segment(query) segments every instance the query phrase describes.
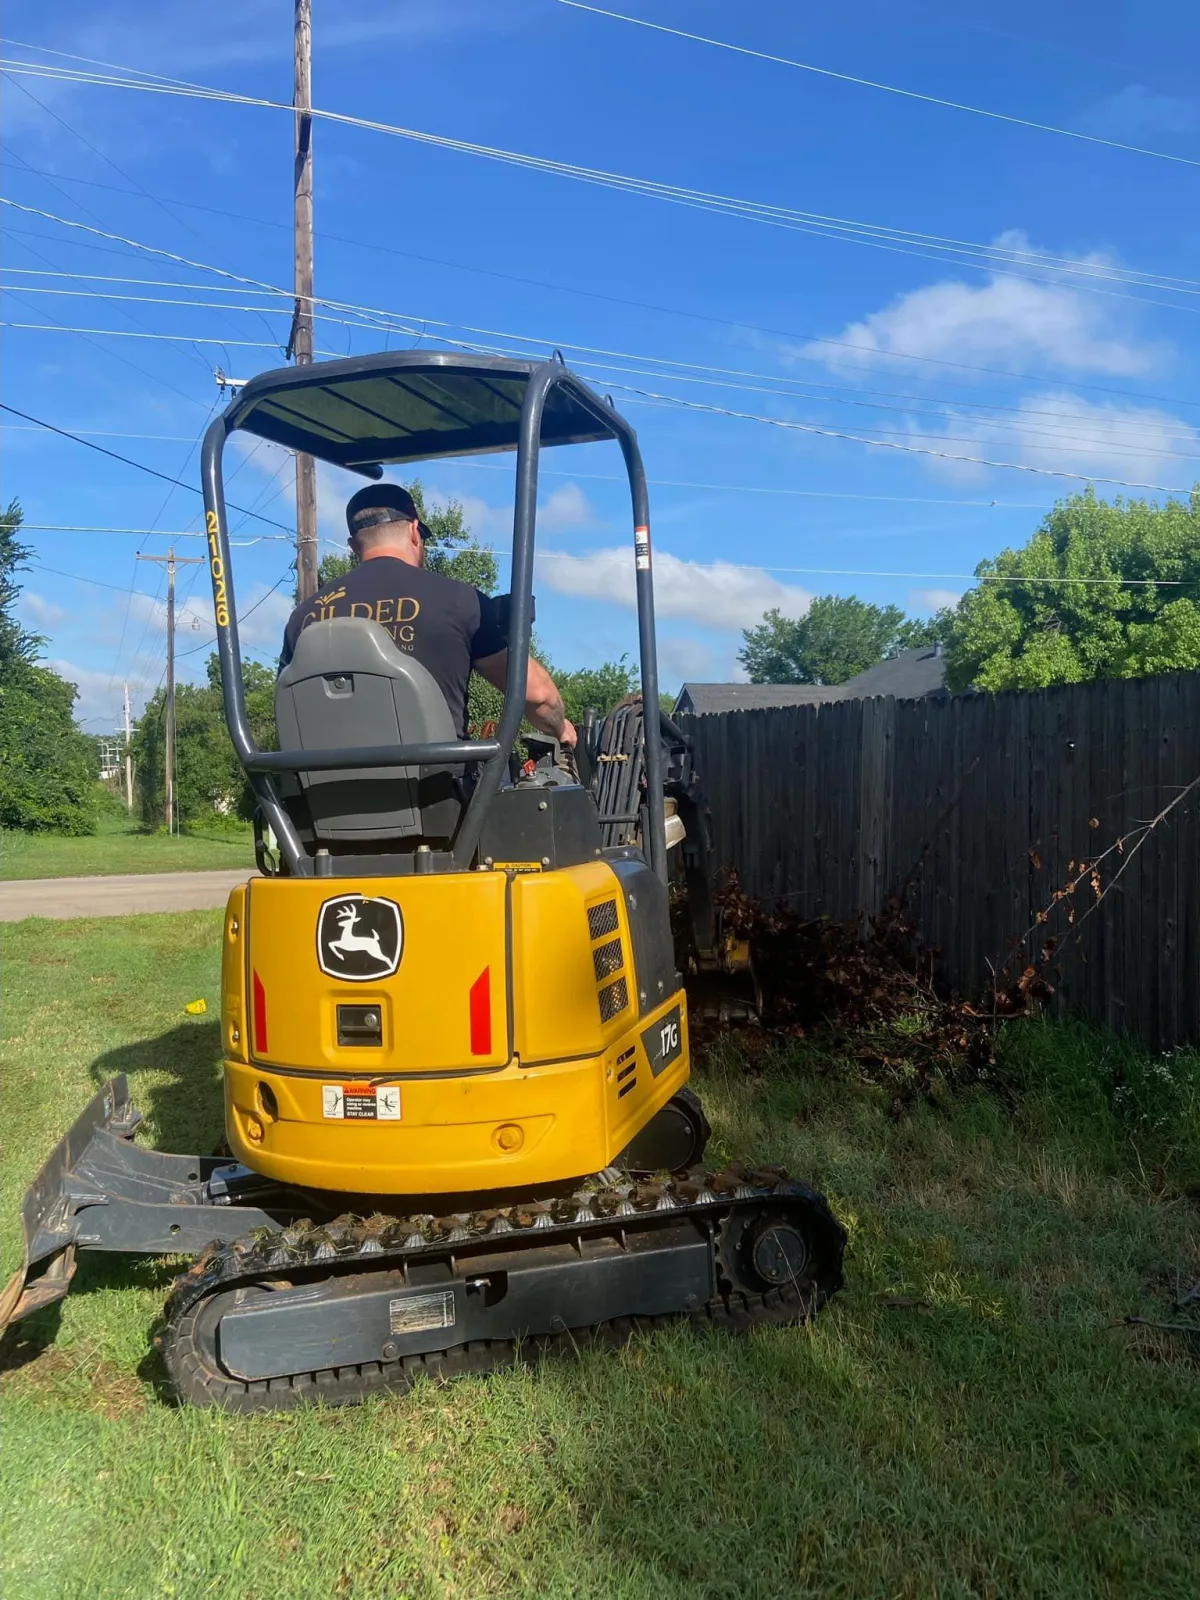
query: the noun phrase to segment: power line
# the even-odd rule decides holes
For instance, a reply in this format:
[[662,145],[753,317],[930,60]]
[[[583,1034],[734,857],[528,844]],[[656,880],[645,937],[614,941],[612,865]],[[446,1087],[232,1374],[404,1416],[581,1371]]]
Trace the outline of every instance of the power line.
[[1101,137],[898,87],[678,29],[575,0],[558,0],[573,9],[632,24],[657,32],[704,44],[836,80],[892,94],[916,101],[1118,150],[1194,167],[1200,166],[1200,161],[1182,156],[1132,145]]
[[[609,356],[640,362],[643,368],[648,360],[680,368],[743,376],[760,376],[764,375],[738,373],[736,369],[725,369],[672,361],[668,358],[647,358],[634,353],[589,346],[563,340],[542,340],[534,336],[466,325],[448,323],[442,320],[393,312],[383,308],[366,307],[358,303],[332,300],[325,297],[311,297],[311,304],[334,311],[351,312],[377,320],[367,323],[345,323],[341,325],[362,327],[369,331],[403,331],[407,337],[424,338],[430,326],[441,329],[456,327],[465,333],[522,344],[564,344],[567,348],[592,356]],[[291,300],[286,291],[274,285],[188,258],[130,238],[66,219],[40,209],[22,205],[0,196],[0,202],[71,228],[95,234],[135,249],[166,258],[195,270],[209,272],[274,296]],[[408,325],[395,329],[396,319],[408,315]],[[477,343],[467,342],[461,348],[477,351],[481,348]],[[242,345],[254,347],[254,341],[238,341]],[[180,339],[186,336],[162,335],[159,337]],[[799,382],[779,377],[775,382]],[[82,332],[101,332],[105,330],[78,330]],[[823,398],[808,394],[807,398]],[[340,321],[335,317],[328,320]]]
[[[58,532],[74,534],[103,535],[126,535],[139,537],[204,538],[204,532],[195,529],[179,530],[165,529],[75,525],[35,524],[22,521],[21,532]],[[237,547],[249,547],[265,542],[291,542],[285,534],[260,535],[248,540],[231,540],[231,544]]]
[[[1010,502],[1006,500],[902,496],[797,488],[786,486],[715,483],[706,481],[647,478],[648,486],[730,493],[772,494],[792,497],[996,509],[1049,510],[1043,503]],[[539,466],[539,477],[555,476],[573,480],[604,482],[625,485],[628,480],[621,475],[571,471]],[[126,433],[75,428],[76,434],[167,442],[188,442],[187,436]],[[25,530],[140,533],[150,530],[105,528],[80,528],[22,523]],[[455,470],[462,468],[511,473],[511,467],[469,458],[454,462]],[[0,423],[0,430],[36,432],[40,430],[21,424]],[[286,539],[285,535],[259,535],[253,542]],[[204,536],[198,532],[187,533],[176,530],[174,537]]]
[[[111,590],[123,594],[128,592],[125,586],[116,584],[51,567],[39,562],[29,562],[29,569],[42,571],[71,580]],[[159,597],[159,593],[135,589],[132,593],[156,601]]]
[[[108,350],[88,339],[89,343],[108,359],[114,359],[146,378],[161,385],[190,405],[204,405],[194,395],[190,395],[159,374],[145,368],[118,352]],[[50,259],[37,250],[22,241],[20,246],[36,258],[50,265]],[[21,300],[21,296],[10,289],[5,290],[11,297]],[[48,313],[40,313],[49,318],[50,323],[57,323],[57,319]]]
[[[293,569],[289,566],[269,589],[262,594],[246,611],[237,616],[236,622],[239,626],[275,593],[279,590],[282,586],[292,575]],[[216,640],[214,636],[214,640],[180,653],[181,657],[195,653],[202,649],[207,648],[211,649]]]
[[[731,568],[735,570],[776,574],[814,576],[848,576],[872,578],[931,579],[956,580],[967,582],[1005,582],[1029,585],[1044,584],[1120,584],[1128,586],[1171,587],[1193,587],[1197,580],[1136,579],[1115,575],[1096,577],[1034,577],[991,574],[968,574],[949,572],[929,572],[870,569],[834,569],[731,562],[721,559],[711,562],[694,562],[687,558],[673,557],[690,565],[713,568]],[[565,560],[575,562],[587,561],[588,556],[559,551],[542,551],[535,557],[539,561]],[[511,555],[510,550],[493,550],[496,555]],[[657,552],[660,558],[672,554],[660,548]]]
[[[183,480],[174,478],[149,466],[101,446],[86,438],[38,418],[6,403],[0,401],[0,409],[17,416],[46,430],[69,439],[90,449],[177,487],[184,488],[195,494],[202,494],[201,490]],[[252,512],[247,513],[290,534],[286,525]],[[229,508],[238,511],[247,511],[243,507],[229,501]]]
[[[1026,423],[1034,427],[1042,434],[1062,432],[1034,423],[1032,419],[1045,417],[1058,422],[1070,422],[1070,415],[1061,409],[1050,409],[1026,405],[1006,406],[994,403],[930,396],[891,395],[889,398],[911,400],[915,405],[900,407],[867,398],[853,391],[858,397],[847,398],[843,392],[825,394],[812,392],[813,389],[833,390],[845,387],[809,383],[807,379],[791,378],[785,374],[765,373],[720,367],[694,362],[685,362],[659,356],[644,356],[634,353],[613,352],[644,366],[634,369],[599,363],[601,370],[623,372],[635,370],[642,376],[674,378],[679,381],[774,394],[838,405],[960,420],[963,408],[991,415],[996,426],[1009,427],[1021,431]],[[95,290],[60,289],[31,286],[24,289],[25,294],[48,294],[82,298],[117,299],[136,298],[140,303],[199,309],[225,309],[245,311],[258,309],[250,306],[235,306],[192,299],[180,300],[157,296],[128,297]],[[1148,432],[1154,436],[1191,441],[1194,431],[1188,428],[1185,434],[1165,434],[1161,423],[1139,424],[1126,417],[1121,420],[1122,434]],[[764,388],[742,383],[725,383],[706,376],[692,377],[694,373],[758,379],[773,387]],[[218,341],[194,339],[190,336],[159,333],[152,336],[169,340],[239,344],[262,348],[251,341]],[[200,288],[189,284],[165,283],[153,280],[119,279],[123,284],[142,283],[149,287]],[[315,320],[332,322],[338,325],[365,329],[372,326],[316,313]],[[65,332],[108,332],[117,337],[126,336],[123,330],[81,330],[56,323],[57,328]],[[494,333],[490,336],[519,341],[544,342],[534,336]],[[646,362],[655,362],[680,370],[670,373],[645,371]],[[951,410],[925,410],[925,402],[930,399],[939,401]],[[596,348],[561,341],[562,347],[583,352]],[[1087,420],[1097,426],[1104,426],[1104,417],[1095,417]],[[92,277],[63,271],[54,275],[68,277]],[[15,323],[6,325],[29,330],[37,325]],[[404,313],[381,313],[377,315],[400,316]],[[888,392],[867,390],[867,394]],[[997,414],[1008,413],[1014,420]],[[428,321],[414,316],[410,320]],[[1102,439],[1087,442],[1107,443]]]
[[[69,194],[53,179],[49,177],[43,177],[41,181],[66,200],[68,204],[73,205],[78,209],[98,223],[102,223],[102,219],[80,201]],[[127,320],[143,329],[149,326],[133,312],[123,309],[121,313]],[[6,73],[2,76],[10,79],[15,87],[40,106],[41,102],[36,100],[22,85]],[[9,155],[14,154],[6,145],[2,146]],[[23,159],[17,155],[16,159],[20,161],[25,165]],[[196,358],[202,360],[197,351]]]
[[[1102,414],[1073,421],[1069,411],[1029,407],[978,407],[979,417],[964,416],[961,411],[892,406],[881,402],[811,394],[801,390],[733,382],[681,372],[663,372],[643,367],[629,367],[583,361],[577,364],[580,372],[589,376],[592,368],[603,374],[614,372],[758,394],[892,412],[905,416],[926,416],[961,422],[975,422],[992,429],[1006,429],[1023,438],[1030,433],[1056,442],[1049,444],[1030,442],[1027,448],[1045,450],[1072,446],[1095,446],[1111,453],[1189,460],[1200,458],[1185,451],[1158,448],[1152,443],[1139,444],[1136,436],[1143,433],[1151,440],[1194,442],[1194,432],[1183,423],[1177,425],[1185,431],[1171,434],[1158,422],[1140,423],[1124,416],[1109,422]],[[257,341],[195,338],[190,335],[74,327],[58,323],[53,327],[0,320],[0,326],[25,331],[40,331],[224,345],[234,348],[274,348]],[[949,442],[973,442],[955,435],[873,427],[871,431],[882,434],[901,432],[907,437],[944,439]],[[1082,434],[1080,426],[1114,430],[1109,434]],[[788,378],[763,375],[773,385],[791,382]],[[1058,428],[1036,420],[1042,416],[1067,426]],[[340,353],[319,349],[318,354],[335,356]],[[611,383],[607,375],[594,381]],[[1012,416],[997,415],[997,411],[1010,411]],[[567,349],[586,349],[566,343]],[[367,326],[343,322],[350,327]],[[497,335],[515,339],[519,336]]]
[[[713,378],[699,377],[679,372],[663,373],[641,367],[621,367],[606,363],[585,362],[578,363],[578,369],[585,377],[595,365],[601,373],[617,372],[645,378],[661,378],[753,393],[764,393],[781,398],[810,398],[824,403],[859,404],[875,409],[900,412],[905,415],[932,415],[953,420],[978,421],[994,429],[1007,428],[1023,440],[1030,430],[1056,441],[1048,445],[1026,441],[1026,448],[1046,451],[1074,446],[1085,449],[1094,447],[1115,455],[1128,455],[1140,458],[1148,456],[1182,460],[1200,460],[1200,456],[1179,451],[1158,449],[1149,444],[1141,445],[1134,439],[1127,447],[1121,443],[1121,435],[1111,438],[1054,429],[1030,420],[1029,428],[1023,427],[1020,421],[985,415],[979,419],[958,417],[955,412],[913,411],[872,402],[858,402],[808,395],[797,391],[726,382]],[[27,331],[44,331],[156,340],[227,345],[234,348],[273,348],[258,341],[210,339],[164,333],[145,333],[97,328],[79,328],[58,324],[51,328],[18,322],[0,321],[0,326]],[[922,433],[908,429],[899,430],[875,427],[872,431],[879,434],[900,433],[907,438],[932,438],[953,442],[973,443],[971,438],[942,433]],[[1147,432],[1151,437],[1184,439],[1184,435],[1165,434],[1157,425],[1125,422],[1125,433]],[[1070,413],[1049,411],[1043,412],[1015,408],[1019,417],[1031,419],[1038,415],[1049,416],[1070,424]],[[642,394],[605,376],[601,381],[616,389]],[[447,338],[446,342],[477,351],[488,348]],[[690,404],[681,396],[658,396],[684,406]],[[523,336],[496,333],[492,336],[516,341]],[[566,348],[584,351],[588,348],[564,341]],[[823,431],[814,425],[795,423],[813,432]],[[868,444],[884,442],[858,437],[857,442]],[[335,356],[340,353],[318,349],[317,354]],[[1090,419],[1094,425],[1104,427],[1104,418]],[[1096,482],[1115,482],[1119,480],[1095,478]],[[352,327],[370,327],[364,324],[343,324]],[[1012,464],[999,462],[991,464],[1001,467]],[[836,437],[851,438],[855,436],[841,434]],[[713,406],[701,409],[720,410]],[[1153,487],[1139,484],[1130,487]],[[1075,474],[1058,474],[1068,476],[1080,476]],[[967,460],[972,458],[948,457]],[[780,382],[790,381],[781,377]]]
[[[177,227],[182,227],[195,238],[206,244],[211,243],[185,220],[174,215],[167,202],[151,194],[136,178],[129,174],[54,109],[38,99],[28,87],[20,83],[14,74],[4,74],[16,88],[129,184],[133,185],[133,192],[155,204]],[[57,188],[53,175],[40,172],[22,159],[22,167],[50,181]]]
[[1141,483],[1010,462],[1001,462],[875,439],[776,417],[734,411],[730,409],[636,389],[626,385],[614,384],[616,388],[645,402],[672,405],[687,409],[875,447],[951,461],[1024,472],[1031,474],[1124,488],[1132,488],[1173,495],[1189,495],[1190,489]]
[[[850,341],[832,339],[810,332],[784,329],[619,296],[547,280],[534,279],[473,264],[428,256],[363,239],[359,240],[317,230],[318,239],[450,269],[467,272],[525,286],[592,299],[611,304],[756,333],[851,351],[861,357],[869,356],[874,360],[902,360],[1023,382],[1054,382],[1068,388],[1170,404],[1196,406],[1199,402],[1171,396],[1152,395],[1106,385],[1099,385],[954,361],[896,349],[870,349]],[[262,218],[171,198],[165,203],[263,227],[285,229],[289,225]],[[86,179],[58,174],[60,181],[100,188],[114,193],[135,195],[135,191],[125,190]],[[843,388],[848,386],[812,384],[817,388]]]
[[[689,565],[731,568],[735,570],[799,576],[848,576],[869,578],[932,579],[1023,584],[1094,585],[1115,584],[1152,587],[1190,587],[1196,580],[1171,580],[1156,578],[1128,578],[1118,574],[1099,576],[1008,576],[996,574],[970,574],[942,571],[907,571],[888,569],[838,569],[743,563],[722,560],[706,563],[675,556]],[[80,582],[125,593],[122,586],[47,567],[40,563],[30,563],[31,568]],[[236,621],[243,622],[291,577],[290,566]],[[562,551],[546,550],[538,553],[538,561],[563,560],[577,562],[588,559],[588,552],[580,555]],[[213,646],[213,641],[206,642],[179,654],[180,658]],[[157,602],[162,594],[136,590],[137,594]],[[511,550],[496,548],[491,553],[500,556],[511,555]],[[670,556],[671,552],[660,549],[659,556]]]
[[[190,435],[174,435],[152,434],[115,430],[101,430],[78,427],[73,430],[76,434],[88,437],[133,439],[144,441],[182,443],[189,443]],[[7,431],[40,432],[40,428],[24,424],[0,423],[0,429]]]
[[[668,358],[647,358],[634,353],[607,350],[600,348],[577,344],[566,341],[567,347],[585,354],[598,355],[610,355],[643,363],[640,368],[632,369],[616,367],[608,369],[624,372],[634,371],[641,377],[672,377],[678,380],[681,376],[680,370],[669,374],[650,372],[645,371],[645,361],[656,359],[678,369],[688,368],[703,373],[714,372],[736,376],[754,376],[767,378],[773,384],[789,383],[794,384],[799,381],[772,375],[745,373],[735,369],[707,367],[702,364],[672,361]],[[82,227],[89,232],[101,232],[102,236],[112,238],[136,248],[163,255],[199,270],[214,271],[225,277],[236,277],[241,283],[252,283],[263,292],[282,296],[285,292],[273,286],[260,283],[203,263],[192,262],[153,246],[144,245],[139,241],[127,239],[57,217],[50,213],[41,212],[37,213],[71,227]],[[364,307],[355,303],[332,301],[314,297],[313,303],[354,311],[373,319],[391,319],[386,326],[391,326],[395,318],[402,314],[391,312],[384,309]],[[551,343],[538,339],[534,336],[512,334],[502,331],[465,325],[462,331],[519,343]],[[56,324],[60,329],[89,334],[109,334],[116,337],[150,337],[179,342],[190,336],[165,334],[143,335],[128,334],[122,330],[82,329],[65,329],[62,324]],[[1122,450],[1120,445],[1111,440],[1082,437],[1076,433],[1058,433],[1060,440],[1082,444],[1093,444],[1122,453],[1129,453]],[[409,322],[421,322],[421,328],[407,327],[402,330],[407,334],[420,338],[431,323],[440,328],[458,325],[445,323],[439,319],[412,317]],[[827,397],[809,394],[795,389],[782,391],[776,387],[765,391],[776,394],[783,393],[820,401]],[[352,327],[362,327],[381,332],[381,326],[378,322],[362,323],[349,323],[337,318],[325,318],[322,313],[323,320],[331,320]],[[715,384],[713,379],[700,379],[682,375],[682,381],[691,382],[703,381],[711,386],[728,387],[747,389],[747,385],[731,384]],[[860,405],[889,410],[897,408],[885,406],[879,406],[877,402],[835,399],[832,403]],[[242,347],[262,348],[256,341],[219,341],[191,340],[190,342],[228,343]],[[999,408],[1013,411],[1018,417],[1027,418],[1035,414],[1030,408]],[[1180,456],[1181,452],[1165,452],[1152,450],[1148,453],[1170,456]],[[33,330],[38,328],[37,324],[30,325],[17,323],[7,325]],[[1047,412],[1042,414],[1069,421],[1061,412]],[[1005,425],[1021,431],[1017,423],[1004,423],[1001,418],[999,425]],[[479,350],[479,346],[473,343],[466,343],[463,348]],[[1139,426],[1126,422],[1126,429]],[[946,437],[942,435],[926,435],[925,437]],[[1161,429],[1153,428],[1154,433],[1161,433]],[[1045,446],[1030,446],[1034,448],[1050,448]],[[876,429],[876,433],[889,430]],[[935,415],[945,415],[945,413],[931,413]],[[1048,432],[1043,426],[1040,432]]]
[[[932,457],[1083,482],[1094,482],[1117,487],[1134,488],[1172,494],[1184,494],[1190,491],[1094,475],[1082,474],[1019,463],[993,461],[985,458],[959,455],[882,439],[872,439],[807,423],[783,420],[779,418],[733,411],[729,409],[686,400],[682,397],[659,394],[617,383],[611,386],[650,402],[666,404],[803,432],[906,453]],[[160,255],[200,270],[212,271],[222,276],[274,293],[283,293],[275,287],[223,269],[194,262],[158,247],[140,245],[119,235],[108,234],[83,224],[71,222],[35,208],[20,205],[4,197],[0,197],[3,203],[88,232],[102,232],[102,236]],[[391,317],[391,313],[312,296],[312,303],[344,310],[355,310],[374,316]],[[489,330],[470,328],[466,331],[512,340],[518,337]],[[78,441],[121,460],[127,460],[79,437]],[[481,347],[447,338],[447,343],[476,351]],[[30,421],[39,421],[12,407],[2,407]],[[419,337],[423,337],[423,329],[411,330]],[[155,473],[166,481],[176,482],[165,475]],[[268,518],[263,518],[274,526],[284,527]],[[587,350],[585,346],[571,345],[572,349]],[[592,353],[610,354],[615,352],[596,352]],[[438,326],[447,326],[439,321]]]
[[[51,325],[0,320],[0,326],[21,331],[41,331],[93,336],[99,336],[178,344],[190,344],[233,348],[266,349],[279,350],[278,344],[258,341],[164,333],[156,331],[145,332],[130,329],[120,330],[102,328],[70,326],[55,322]],[[340,355],[337,351],[320,350],[319,354],[332,357]]]
[[[311,108],[312,117],[550,174],[697,209],[903,254],[942,260],[967,252],[988,257],[983,263],[968,260],[967,264],[997,275],[1038,282],[995,266],[991,258],[1027,260],[1047,271],[1062,271],[1058,258],[988,246],[729,196],[534,156],[345,114]],[[119,88],[293,112],[292,105],[175,80],[152,81],[129,77],[107,78],[19,61],[1,63],[10,70],[60,81]],[[1116,268],[1099,269],[1093,264],[1072,261],[1065,269],[1074,277],[1094,275],[1118,282],[1142,282],[1171,291],[1165,275],[1146,274],[1136,277]],[[1171,304],[1138,296],[1116,295],[1170,308]],[[1085,292],[1113,295],[1108,291],[1086,284],[1077,286]]]

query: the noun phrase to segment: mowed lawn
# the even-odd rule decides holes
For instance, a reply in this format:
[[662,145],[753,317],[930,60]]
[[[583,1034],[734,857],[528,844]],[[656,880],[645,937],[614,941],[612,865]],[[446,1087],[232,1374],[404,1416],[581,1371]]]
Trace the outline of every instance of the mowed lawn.
[[[156,1395],[150,1337],[171,1272],[166,1263],[83,1260],[70,1300],[8,1336],[0,1404],[0,1585],[7,1600],[222,1596],[222,1600],[514,1596],[553,1600],[765,1600],[769,1597],[1105,1597],[1192,1600],[1199,1591],[1200,1362],[1195,1341],[1123,1325],[1129,1312],[1167,1319],[1178,1288],[1200,1278],[1195,1057],[1151,1063],[1113,1040],[1031,1022],[1009,1034],[1004,1072],[1019,1091],[964,1094],[893,1117],[888,1094],[859,1083],[812,1047],[748,1073],[729,1044],[697,1076],[716,1130],[714,1156],[777,1160],[829,1191],[853,1237],[846,1290],[813,1327],[733,1338],[668,1331],[626,1349],[411,1393],[355,1410],[240,1419],[167,1407]],[[3,1244],[11,1264],[19,1194],[50,1146],[104,1075],[129,1070],[153,1140],[173,1150],[211,1149],[220,1133],[217,958],[220,914],[214,913],[89,922],[28,922],[5,929]],[[1113,1075],[1123,1082],[1121,1122],[1109,1109]],[[208,1017],[185,1017],[184,1004],[204,996]]]
[[96,835],[78,837],[0,830],[0,881],[43,878],[254,867],[253,835],[249,825],[228,831],[188,832],[175,836],[143,832],[124,819],[103,817]]

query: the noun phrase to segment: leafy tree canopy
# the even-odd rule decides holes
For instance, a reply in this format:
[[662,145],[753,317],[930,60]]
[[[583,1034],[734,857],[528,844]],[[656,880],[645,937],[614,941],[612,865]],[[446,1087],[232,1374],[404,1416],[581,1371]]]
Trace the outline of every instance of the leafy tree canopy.
[[[405,486],[412,496],[422,520],[431,532],[426,548],[426,564],[430,569],[471,584],[485,593],[494,593],[498,582],[498,567],[492,551],[479,543],[466,524],[462,504],[452,499],[441,508],[431,509],[426,500],[421,482],[415,480]],[[346,554],[329,554],[321,560],[318,571],[318,581],[321,586],[343,575],[358,563],[347,548]]]
[[1059,502],[1024,547],[1006,551],[977,567],[978,587],[968,591],[950,617],[947,637],[947,683],[951,688],[1032,689],[1062,683],[1200,667],[1200,491],[1194,491],[1189,502],[1102,501],[1090,490]]
[[556,684],[562,696],[567,718],[580,727],[587,708],[594,708],[602,717],[626,696],[640,688],[637,668],[623,654],[618,661],[603,662],[599,667],[554,674]]
[[878,606],[851,596],[827,595],[813,600],[807,613],[799,619],[786,618],[777,608],[766,612],[761,625],[744,631],[745,645],[738,655],[752,682],[828,685],[841,683],[903,649],[935,642],[939,636],[939,620],[911,620],[896,605]]
[[[256,799],[235,755],[224,718],[218,657],[215,653],[208,658],[206,684],[177,684],[176,697],[176,812],[181,824],[211,818],[215,811],[246,818],[253,814]],[[133,747],[142,821],[154,828],[163,823],[165,802],[165,691],[159,690],[147,705],[135,731]],[[275,672],[257,662],[242,662],[247,712],[253,735],[262,749],[277,748],[274,718]]]
[[77,694],[74,685],[37,661],[45,639],[23,628],[13,612],[21,589],[17,574],[27,563],[30,551],[18,538],[23,512],[15,499],[0,516],[0,827],[30,831],[41,830],[83,835],[95,831],[95,782],[99,772],[95,741],[84,735],[75,724],[73,710]]

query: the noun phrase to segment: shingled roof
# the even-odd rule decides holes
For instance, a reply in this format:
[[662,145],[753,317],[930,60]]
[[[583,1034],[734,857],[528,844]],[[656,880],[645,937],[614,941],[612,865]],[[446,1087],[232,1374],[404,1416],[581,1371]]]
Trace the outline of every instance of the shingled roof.
[[836,686],[805,685],[713,683],[684,683],[676,703],[675,712],[702,715],[741,710],[766,709],[890,695],[902,700],[945,694],[945,659],[937,646],[923,646],[903,651]]
[[817,704],[844,698],[843,686],[718,683],[700,683],[690,682],[683,685],[675,707],[677,713],[710,714],[736,710],[767,709],[798,705]]

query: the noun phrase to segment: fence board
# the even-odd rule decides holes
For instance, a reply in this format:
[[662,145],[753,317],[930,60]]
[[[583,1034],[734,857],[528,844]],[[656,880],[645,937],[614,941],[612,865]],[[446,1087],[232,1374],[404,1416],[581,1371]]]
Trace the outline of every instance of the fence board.
[[1192,792],[1138,850],[1108,857],[1101,870],[1104,883],[1121,876],[1099,906],[1086,879],[1075,896],[1076,925],[1068,926],[1063,900],[1043,925],[1035,920],[1072,873],[1176,797],[1200,772],[1200,672],[997,695],[957,696],[906,702],[881,699],[687,718],[700,774],[710,800],[717,867],[734,869],[745,889],[767,903],[782,903],[806,917],[848,919],[876,914],[890,893],[901,894],[924,942],[939,951],[942,976],[964,996],[986,995],[992,967],[1011,959],[1015,942],[1035,928],[1019,964],[1051,934],[1060,936],[1057,1007],[1133,1032],[1158,1049],[1200,1040],[1200,790]]

